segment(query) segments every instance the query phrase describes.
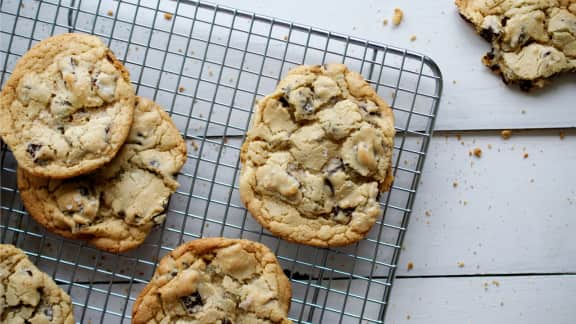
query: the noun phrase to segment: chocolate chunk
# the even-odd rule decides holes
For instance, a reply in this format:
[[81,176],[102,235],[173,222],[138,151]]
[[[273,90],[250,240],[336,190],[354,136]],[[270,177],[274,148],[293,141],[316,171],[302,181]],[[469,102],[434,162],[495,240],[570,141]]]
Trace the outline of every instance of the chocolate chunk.
[[485,28],[480,31],[480,35],[485,39],[490,42],[498,35],[490,28]]
[[33,272],[30,270],[25,270],[25,271],[28,275],[32,277],[33,276]]
[[26,151],[31,157],[35,158],[37,152],[42,148],[42,144],[37,144],[31,143],[29,144],[28,145]]
[[355,210],[354,208],[350,208],[344,209],[337,206],[335,206],[330,216],[335,221],[340,224],[344,224],[345,225],[349,223],[351,219],[353,211]]
[[232,324],[232,321],[226,318],[222,320],[222,324]]
[[283,96],[278,99],[278,100],[282,105],[282,106],[287,108],[288,106],[289,108],[289,104],[287,100],[284,96]]
[[198,312],[203,305],[202,299],[199,293],[197,292],[196,292],[191,295],[182,297],[180,297],[180,300],[182,304],[189,314],[192,314]]

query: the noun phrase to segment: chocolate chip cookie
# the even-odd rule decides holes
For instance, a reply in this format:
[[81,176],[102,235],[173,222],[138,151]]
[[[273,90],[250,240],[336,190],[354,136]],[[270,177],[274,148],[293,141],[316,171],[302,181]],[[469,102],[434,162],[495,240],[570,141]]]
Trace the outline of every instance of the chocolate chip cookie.
[[534,87],[541,88],[546,84],[551,77],[563,73],[576,71],[576,2],[571,0],[455,0],[462,17],[473,24],[480,35],[492,44],[492,50],[483,57],[483,63],[493,71],[501,75],[505,83],[518,83],[521,89],[527,91]]
[[279,84],[274,92],[260,101],[253,119],[253,124],[247,135],[241,151],[242,168],[240,182],[241,199],[258,222],[274,234],[287,240],[321,247],[346,245],[362,239],[374,224],[381,213],[379,202],[380,192],[388,190],[392,182],[391,161],[395,131],[392,111],[361,76],[340,64],[330,64],[322,66],[301,66],[291,70]]
[[70,297],[46,274],[40,271],[36,267],[20,249],[8,244],[0,244],[0,323],[63,323],[70,324],[74,323],[73,311]]
[[134,121],[127,140],[116,157],[111,162],[92,174],[68,179],[51,179],[34,176],[22,169],[18,168],[18,185],[24,205],[32,217],[50,231],[68,238],[87,240],[97,248],[113,252],[119,252],[134,248],[143,242],[155,224],[159,224],[163,222],[169,197],[178,187],[176,177],[186,158],[186,147],[183,139],[167,113],[153,101],[137,96]]
[[67,178],[87,173],[101,167],[115,156],[128,135],[133,116],[135,95],[126,69],[98,37],[82,34],[63,34],[46,39],[34,46],[20,59],[0,95],[0,135],[13,152],[19,166],[34,175],[55,178]]
[[173,323],[177,322],[234,324],[247,323],[291,323],[287,318],[290,305],[291,285],[278,263],[274,254],[262,244],[246,240],[219,238],[204,238],[185,243],[166,256],[162,258],[152,279],[139,295],[133,307],[133,323]]

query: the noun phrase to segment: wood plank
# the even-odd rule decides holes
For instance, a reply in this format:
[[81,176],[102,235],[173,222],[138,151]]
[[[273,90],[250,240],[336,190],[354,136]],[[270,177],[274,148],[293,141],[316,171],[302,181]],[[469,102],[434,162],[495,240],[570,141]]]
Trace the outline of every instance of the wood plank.
[[[576,174],[570,171],[576,158],[576,133],[569,131],[563,141],[556,131],[541,132],[517,132],[508,140],[504,140],[496,133],[467,133],[458,140],[455,135],[434,137],[426,163],[405,242],[405,251],[401,254],[399,275],[441,275],[450,274],[507,273],[576,272],[576,238],[573,234],[576,228]],[[482,158],[469,156],[469,151],[477,147],[482,149]],[[407,271],[407,262],[413,262],[414,270]],[[463,267],[458,267],[457,262],[465,262]]]
[[[332,1],[328,2],[300,0],[277,2],[272,5],[267,0],[217,0],[216,3],[318,27],[329,30],[413,50],[427,54],[438,63],[444,75],[445,89],[436,126],[438,130],[575,127],[576,123],[576,116],[573,112],[574,76],[566,76],[555,81],[554,85],[543,91],[526,94],[513,87],[509,88],[480,63],[480,57],[490,49],[488,43],[475,34],[472,28],[459,17],[453,0],[383,1],[367,1],[361,5],[347,1]],[[383,19],[390,19],[395,6],[402,8],[405,14],[405,19],[399,27],[383,26]],[[410,41],[411,34],[418,36],[415,42]]]
[[574,308],[574,297],[576,293],[576,275],[565,276],[491,277],[452,278],[398,279],[392,291],[391,301],[385,323],[397,324],[402,323],[418,324],[423,323],[462,323],[469,324],[488,323],[497,324],[520,323],[533,324],[546,323],[566,324],[573,323],[576,316],[576,308]]

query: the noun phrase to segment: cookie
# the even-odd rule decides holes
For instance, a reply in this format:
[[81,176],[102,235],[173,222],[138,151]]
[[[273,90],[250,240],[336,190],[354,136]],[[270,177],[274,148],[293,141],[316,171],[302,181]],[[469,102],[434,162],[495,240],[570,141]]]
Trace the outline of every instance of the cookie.
[[479,34],[492,44],[492,49],[482,59],[483,63],[493,71],[500,74],[505,83],[517,83],[521,89],[527,91],[534,87],[541,88],[546,85],[551,78],[559,74],[576,71],[576,1],[570,0],[456,0],[461,16],[466,20],[473,24]]
[[53,324],[62,323],[70,324],[74,323],[73,310],[70,297],[46,274],[39,270],[20,249],[8,244],[0,244],[0,323],[49,323]]
[[128,71],[98,37],[82,34],[63,34],[46,39],[34,46],[20,59],[0,95],[0,136],[9,145],[20,167],[34,175],[55,178],[67,178],[87,173],[104,165],[114,157],[127,137],[133,117],[135,94],[130,82]]
[[287,318],[290,305],[291,291],[290,282],[283,272],[274,254],[265,246],[259,243],[240,239],[214,238],[204,238],[185,243],[166,256],[162,258],[150,283],[142,290],[133,307],[133,316],[132,323],[172,323],[176,322],[229,324],[252,323],[292,323]]
[[186,158],[186,148],[184,140],[166,112],[153,101],[137,96],[134,121],[127,140],[118,155],[108,164],[92,174],[68,179],[51,179],[34,176],[19,168],[17,173],[18,185],[23,203],[32,217],[50,231],[68,238],[85,240],[100,249],[112,252],[120,252],[134,248],[143,242],[153,226],[163,222],[169,197],[178,187],[176,177]]
[[329,64],[322,66],[301,66],[291,70],[279,84],[274,92],[261,100],[258,105],[241,151],[242,170],[240,180],[240,193],[243,203],[259,223],[275,235],[287,240],[320,247],[346,245],[362,239],[374,224],[381,213],[379,202],[380,192],[388,190],[392,180],[391,160],[395,131],[392,111],[361,76],[340,64]]

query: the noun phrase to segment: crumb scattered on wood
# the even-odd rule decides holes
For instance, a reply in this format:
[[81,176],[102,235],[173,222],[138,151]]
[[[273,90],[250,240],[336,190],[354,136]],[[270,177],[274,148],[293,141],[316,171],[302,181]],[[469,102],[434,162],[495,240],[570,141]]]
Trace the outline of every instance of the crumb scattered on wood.
[[413,262],[408,262],[407,266],[407,270],[409,271],[413,269],[414,267],[414,266]]
[[387,20],[389,19],[383,19],[382,23],[383,23],[384,26],[387,26],[389,21]]
[[560,139],[563,140],[565,137],[565,132],[564,131],[560,131],[559,134]]
[[512,131],[510,130],[502,130],[501,133],[501,137],[506,140],[510,138],[512,134]]
[[111,10],[108,10],[107,13],[108,16],[113,16],[114,14],[115,13]]
[[404,14],[402,10],[399,8],[395,8],[394,10],[394,14],[392,20],[393,25],[396,26],[400,25],[401,21],[402,22]]
[[464,262],[460,261],[458,262],[457,263],[458,267],[462,268],[463,267],[465,266]]
[[480,158],[482,155],[482,150],[478,147],[477,147],[472,150],[472,154],[478,158]]
[[171,20],[173,18],[173,14],[167,12],[165,13],[164,14],[164,19],[169,20]]
[[186,89],[182,86],[181,85],[178,89],[179,92],[184,92],[185,90]]
[[416,35],[412,35],[410,38],[410,41],[414,42],[417,38]]
[[524,153],[523,156],[524,159],[526,159],[530,156],[529,155],[528,153]]

